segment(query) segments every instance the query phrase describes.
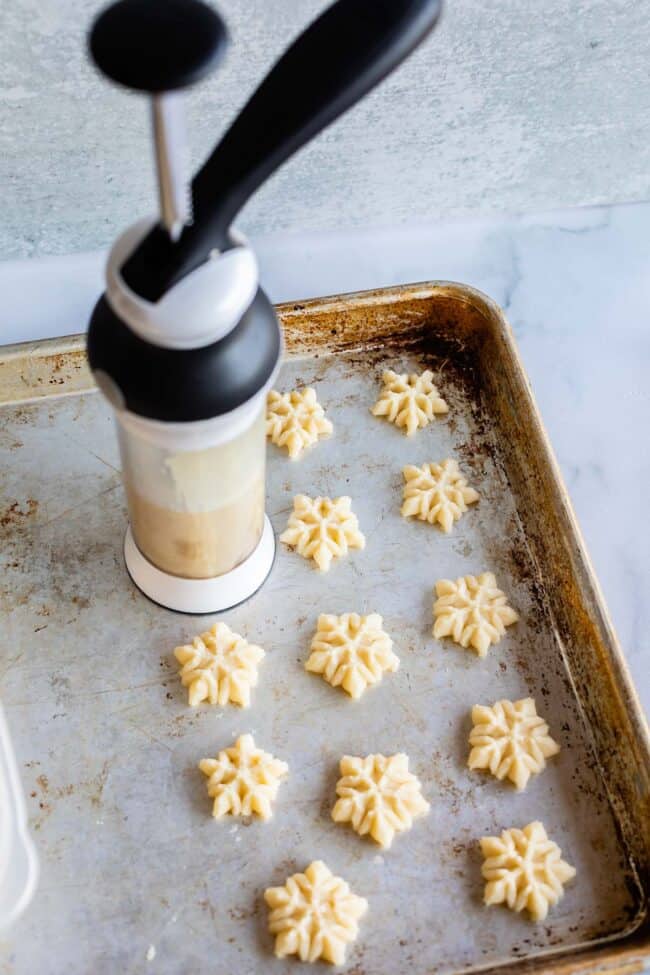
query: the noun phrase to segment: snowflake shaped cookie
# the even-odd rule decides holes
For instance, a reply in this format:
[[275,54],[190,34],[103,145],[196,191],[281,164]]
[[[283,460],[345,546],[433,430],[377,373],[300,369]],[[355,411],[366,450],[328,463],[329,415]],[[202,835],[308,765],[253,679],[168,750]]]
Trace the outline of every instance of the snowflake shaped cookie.
[[355,940],[358,934],[358,921],[367,911],[367,901],[351,892],[348,883],[334,875],[322,861],[313,861],[304,873],[297,873],[289,877],[283,886],[268,888],[263,895],[270,910],[268,927],[270,933],[275,936],[275,955],[280,958],[296,954],[303,962],[314,962],[320,959],[338,966],[344,962],[347,945]]
[[353,829],[361,836],[368,834],[382,847],[389,848],[395,834],[410,829],[415,818],[429,812],[429,804],[421,794],[421,785],[417,777],[408,770],[409,759],[405,754],[399,753],[389,757],[379,754],[371,754],[364,758],[345,756],[340,761],[341,778],[337,782],[336,790],[339,797],[332,810],[332,818],[337,823],[350,823]]
[[372,409],[373,415],[385,418],[399,427],[404,428],[408,436],[412,436],[419,428],[427,426],[438,414],[447,414],[449,408],[445,400],[441,398],[433,381],[433,373],[428,370],[419,375],[415,374],[399,374],[387,369],[382,376],[383,386],[378,400]]
[[180,675],[183,686],[189,689],[189,704],[194,707],[204,701],[212,704],[224,705],[230,702],[245,707],[250,705],[250,689],[257,684],[259,663],[264,656],[264,650],[260,647],[249,643],[241,636],[231,631],[225,623],[219,621],[208,631],[194,638],[191,644],[177,647],[174,652],[177,661],[181,664]]
[[305,495],[297,495],[294,499],[294,509],[290,516],[287,527],[279,539],[306,558],[312,558],[323,572],[329,570],[332,560],[345,556],[351,548],[361,549],[365,548],[365,538],[359,529],[358,521],[351,509],[351,500],[347,495],[334,500],[327,498],[311,498]]
[[507,598],[497,586],[495,576],[488,572],[477,577],[470,575],[459,578],[455,581],[441,580],[436,583],[435,591],[437,596],[433,606],[434,619],[433,634],[437,639],[448,636],[465,648],[472,646],[480,658],[485,656],[491,644],[497,644],[505,632],[505,628],[518,620],[518,614],[507,603]]
[[526,698],[514,702],[507,700],[498,701],[492,707],[477,705],[472,710],[473,727],[469,740],[471,748],[468,760],[468,768],[488,770],[500,780],[508,777],[519,790],[524,789],[531,775],[540,773],[545,767],[547,758],[557,754],[561,747],[550,737],[548,725],[537,713],[534,699]]
[[228,814],[236,816],[256,815],[265,821],[272,816],[271,803],[276,798],[281,781],[288,773],[288,765],[266,752],[256,747],[252,735],[246,734],[239,737],[234,746],[221,751],[215,759],[203,759],[199,764],[200,771],[208,777],[207,788],[209,797],[213,799],[213,816],[219,820]]
[[564,894],[563,885],[575,877],[577,871],[562,859],[561,850],[555,842],[549,839],[542,823],[536,820],[522,829],[513,828],[504,830],[499,837],[485,837],[481,839],[481,848],[485,861],[482,868],[483,877],[487,881],[484,896],[485,905],[506,903],[509,908],[518,912],[526,908],[533,921],[542,921],[546,918],[549,907],[555,905]]
[[286,447],[290,458],[295,459],[302,453],[303,449],[316,443],[320,437],[331,434],[333,429],[332,423],[326,418],[323,408],[318,402],[315,390],[311,387],[282,394],[274,390],[269,393],[267,403],[266,432],[272,442],[280,447]]
[[307,671],[319,674],[334,687],[340,686],[353,698],[358,699],[368,686],[378,683],[382,679],[383,673],[397,671],[400,659],[392,652],[392,640],[384,630],[382,617],[377,613],[364,616],[354,613],[347,613],[339,616],[326,614],[319,615],[317,630],[311,644],[311,653],[305,665]]
[[468,510],[467,506],[478,501],[480,495],[468,485],[455,460],[448,459],[440,463],[426,463],[420,467],[409,465],[403,468],[403,475],[405,480],[404,497],[401,513],[405,518],[414,517],[431,524],[438,523],[445,532],[450,532],[454,523]]

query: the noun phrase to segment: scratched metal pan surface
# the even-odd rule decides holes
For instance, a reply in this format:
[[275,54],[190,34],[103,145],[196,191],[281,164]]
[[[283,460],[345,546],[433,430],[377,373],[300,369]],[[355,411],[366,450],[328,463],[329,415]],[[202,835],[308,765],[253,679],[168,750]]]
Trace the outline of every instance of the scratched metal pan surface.
[[[91,388],[78,340],[14,348],[0,357],[1,552],[2,694],[24,783],[43,876],[32,907],[0,943],[1,970],[18,973],[281,973],[295,971],[296,961],[274,961],[261,892],[320,857],[370,903],[344,969],[349,975],[387,975],[480,970],[635,971],[648,951],[649,769],[647,733],[505,319],[487,298],[463,286],[427,284],[282,307],[288,352],[278,386],[314,385],[335,432],[298,462],[269,447],[268,509],[277,533],[284,529],[294,494],[350,495],[368,544],[324,574],[281,545],[271,579],[253,599],[224,617],[233,628],[267,650],[250,710],[188,708],[171,651],[214,621],[176,615],[149,603],[132,586],[121,563],[125,508],[110,409]],[[503,908],[483,907],[478,838],[540,818],[578,874],[560,904],[537,926]],[[370,752],[407,752],[432,810],[386,852],[330,820],[339,757]],[[562,751],[523,793],[466,767],[471,705],[533,695]],[[401,660],[401,668],[356,702],[303,669],[318,613],[380,612]],[[246,732],[291,766],[270,822],[214,821],[198,763]],[[432,589],[436,579],[492,570],[522,618],[484,660],[432,635]],[[400,517],[402,466],[455,457],[482,497],[449,534]],[[431,368],[451,411],[412,438],[370,414],[386,366],[403,372]]]

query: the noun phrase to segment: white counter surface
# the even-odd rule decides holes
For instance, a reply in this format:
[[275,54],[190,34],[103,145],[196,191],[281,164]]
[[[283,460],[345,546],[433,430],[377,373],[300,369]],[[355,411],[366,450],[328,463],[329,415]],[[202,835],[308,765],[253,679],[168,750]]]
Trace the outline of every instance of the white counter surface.
[[[593,561],[646,713],[650,712],[650,555],[650,436],[650,204],[593,208],[526,217],[402,228],[395,230],[261,238],[256,241],[265,285],[273,300],[280,301],[430,279],[455,280],[473,285],[489,294],[505,308],[519,342],[537,400],[561,466]],[[10,342],[81,331],[101,285],[102,254],[0,264],[0,292],[3,296],[1,341]]]

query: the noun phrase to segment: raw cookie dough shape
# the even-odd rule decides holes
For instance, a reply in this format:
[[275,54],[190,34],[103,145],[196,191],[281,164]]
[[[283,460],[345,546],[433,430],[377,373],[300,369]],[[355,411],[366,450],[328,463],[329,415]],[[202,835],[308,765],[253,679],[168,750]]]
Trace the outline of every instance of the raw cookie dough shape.
[[320,437],[331,434],[334,426],[325,416],[324,410],[318,401],[315,390],[310,388],[283,393],[272,390],[268,395],[267,402],[266,429],[267,435],[273,443],[280,447],[286,447],[290,459],[296,459],[302,453],[303,449],[316,443]]
[[294,497],[294,509],[289,518],[287,528],[280,537],[281,541],[293,548],[301,555],[308,559],[312,558],[322,571],[328,571],[333,560],[345,556],[351,548],[364,549],[366,539],[359,529],[358,521],[351,509],[351,499],[345,495],[334,500],[318,497],[313,499],[303,494]]
[[477,577],[470,575],[459,578],[455,581],[439,580],[435,585],[436,599],[433,606],[434,619],[433,635],[437,639],[448,636],[465,648],[472,647],[480,658],[486,655],[490,645],[498,643],[505,632],[505,628],[519,620],[518,613],[507,604],[507,598],[497,586],[495,577],[492,573],[486,572]]
[[337,781],[336,792],[339,797],[332,810],[332,819],[338,823],[350,823],[353,829],[361,836],[368,834],[382,847],[389,848],[396,833],[410,829],[416,817],[426,814],[431,807],[421,794],[421,785],[417,777],[408,770],[409,759],[404,753],[388,756],[373,754],[363,757],[343,756],[340,762],[341,778]]
[[399,659],[392,649],[392,639],[383,629],[383,620],[379,614],[359,615],[355,613],[347,613],[339,616],[326,614],[319,615],[317,629],[311,644],[311,653],[305,665],[307,671],[318,674],[334,687],[341,686],[352,698],[359,699],[367,687],[381,681],[384,672],[395,672],[399,666]]
[[557,754],[561,748],[550,736],[547,723],[537,713],[534,698],[526,698],[514,702],[507,700],[498,701],[492,707],[477,705],[472,709],[473,728],[468,739],[471,749],[468,760],[468,768],[488,770],[501,781],[507,777],[513,782],[518,790],[524,789],[531,775],[540,773],[545,767],[547,758]]
[[561,858],[561,850],[555,842],[549,839],[542,822],[534,821],[522,829],[513,828],[504,830],[499,837],[484,837],[480,840],[481,848],[485,861],[482,867],[483,878],[487,881],[484,894],[484,904],[489,905],[505,903],[511,909],[519,912],[526,908],[532,921],[543,921],[546,917],[550,906],[555,905],[564,894],[563,885],[575,877],[577,871]]
[[403,428],[408,436],[412,436],[419,428],[427,426],[438,414],[446,414],[449,408],[445,400],[441,398],[433,381],[433,373],[427,369],[421,375],[413,374],[398,374],[390,370],[385,370],[382,377],[383,385],[378,401],[371,410],[374,416],[384,417],[397,426]]
[[189,689],[189,704],[194,707],[204,701],[212,704],[224,705],[230,702],[247,708],[250,703],[250,689],[257,684],[259,663],[265,654],[261,647],[249,643],[241,636],[231,631],[225,623],[219,621],[208,631],[194,638],[191,644],[177,647],[174,652],[176,659],[181,665],[180,675],[183,686]]
[[272,816],[271,804],[276,798],[281,781],[288,773],[288,765],[267,752],[257,748],[252,735],[246,734],[239,737],[234,745],[219,752],[217,759],[202,759],[198,767],[208,779],[207,786],[208,796],[214,800],[212,815],[219,820],[227,815],[242,816],[256,815],[265,821]]
[[479,498],[477,491],[470,487],[459,469],[458,463],[453,459],[447,459],[440,463],[425,463],[420,467],[409,465],[403,468],[403,474],[405,481],[401,513],[405,518],[414,517],[431,524],[438,523],[445,532],[450,532],[454,523],[468,510],[467,505],[477,502]]
[[348,883],[334,875],[321,860],[311,862],[304,873],[297,873],[289,877],[283,886],[268,888],[263,895],[270,910],[268,925],[270,934],[275,936],[275,955],[281,959],[289,955],[298,955],[301,961],[314,962],[320,959],[338,965],[345,961],[346,946],[355,940],[358,934],[358,921],[367,911],[367,901],[351,892]]

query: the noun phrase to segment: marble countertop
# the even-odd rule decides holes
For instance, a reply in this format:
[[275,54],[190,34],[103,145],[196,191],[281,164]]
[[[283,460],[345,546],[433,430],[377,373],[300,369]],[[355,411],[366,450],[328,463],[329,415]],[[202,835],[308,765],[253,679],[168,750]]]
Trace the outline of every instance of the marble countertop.
[[[414,226],[393,229],[259,238],[255,241],[265,286],[275,302],[430,279],[456,280],[480,288],[503,306],[514,328],[541,412],[557,455],[616,628],[646,713],[650,712],[650,520],[648,513],[650,470],[650,204],[583,209],[503,219]],[[3,295],[2,340],[8,342],[81,332],[101,284],[102,253],[0,264],[0,291]]]

